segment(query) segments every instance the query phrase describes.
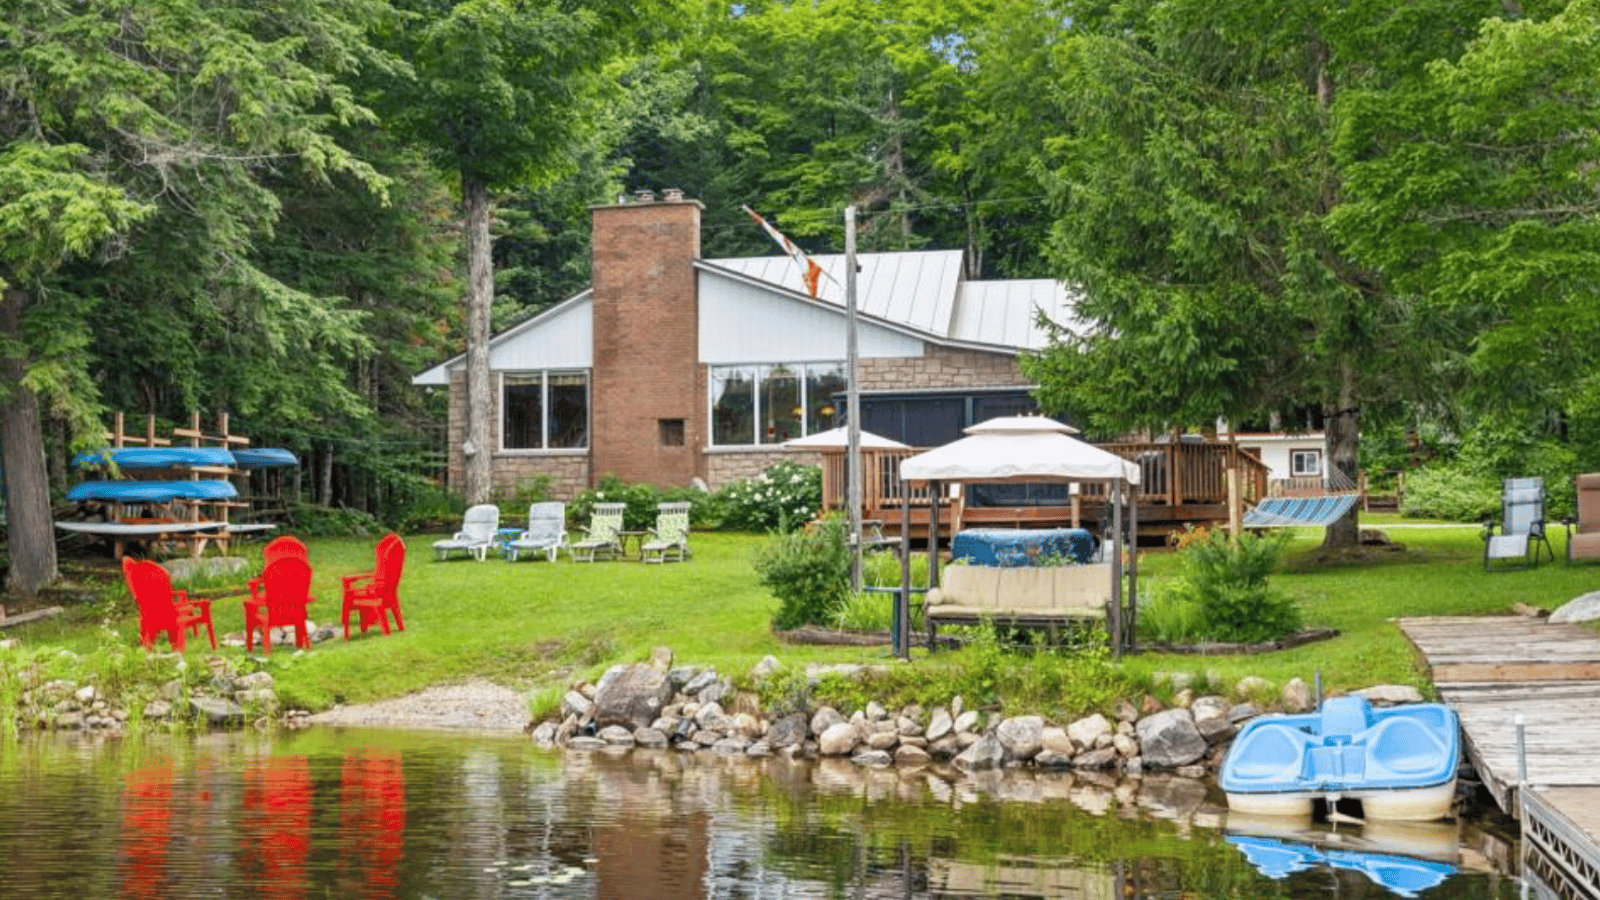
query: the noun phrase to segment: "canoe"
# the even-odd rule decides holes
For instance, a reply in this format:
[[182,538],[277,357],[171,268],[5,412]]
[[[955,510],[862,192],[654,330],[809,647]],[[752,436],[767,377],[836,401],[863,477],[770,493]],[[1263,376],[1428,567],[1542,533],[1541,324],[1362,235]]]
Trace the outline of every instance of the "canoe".
[[1309,814],[1313,802],[1320,799],[1333,804],[1343,798],[1361,801],[1364,818],[1397,821],[1426,821],[1448,817],[1454,797],[1460,750],[1460,726],[1455,712],[1442,704],[1422,703],[1375,709],[1361,696],[1330,697],[1316,713],[1261,716],[1248,722],[1236,737],[1222,767],[1220,781],[1231,810],[1251,814],[1296,816]]
[[107,481],[87,481],[74,486],[67,492],[66,499],[73,501],[94,501],[124,503],[165,503],[180,499],[199,500],[228,500],[238,496],[236,488],[227,480],[161,481],[111,480]]

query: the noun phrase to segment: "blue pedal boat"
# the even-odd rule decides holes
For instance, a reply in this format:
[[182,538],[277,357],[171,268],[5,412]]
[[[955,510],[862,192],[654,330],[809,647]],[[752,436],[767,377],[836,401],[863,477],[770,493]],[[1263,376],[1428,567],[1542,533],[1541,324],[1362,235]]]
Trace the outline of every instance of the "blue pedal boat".
[[1224,762],[1219,779],[1231,809],[1249,814],[1296,816],[1309,814],[1314,800],[1323,799],[1334,805],[1341,799],[1359,800],[1367,819],[1399,821],[1427,821],[1449,817],[1454,796],[1460,752],[1460,730],[1457,715],[1445,705],[1426,703],[1376,709],[1358,695],[1329,698],[1316,713],[1261,716],[1248,722],[1238,734]]

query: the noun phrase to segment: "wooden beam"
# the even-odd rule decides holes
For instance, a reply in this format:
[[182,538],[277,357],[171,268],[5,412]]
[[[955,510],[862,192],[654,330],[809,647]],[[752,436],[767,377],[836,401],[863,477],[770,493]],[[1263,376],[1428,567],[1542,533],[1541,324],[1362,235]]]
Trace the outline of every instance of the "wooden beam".
[[1489,681],[1506,682],[1552,682],[1582,680],[1600,680],[1600,661],[1551,663],[1529,662],[1496,662],[1440,664],[1432,668],[1432,680],[1439,685]]

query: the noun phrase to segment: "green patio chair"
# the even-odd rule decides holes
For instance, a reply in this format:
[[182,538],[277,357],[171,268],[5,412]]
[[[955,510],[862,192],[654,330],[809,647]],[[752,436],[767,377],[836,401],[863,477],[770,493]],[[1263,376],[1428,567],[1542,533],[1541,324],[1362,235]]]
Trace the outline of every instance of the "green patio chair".
[[627,505],[623,503],[597,503],[592,508],[590,525],[583,529],[584,537],[568,545],[569,554],[574,561],[595,561],[598,554],[605,554],[611,558],[620,557],[622,550],[620,533],[623,527],[623,515]]
[[657,523],[640,546],[640,557],[643,562],[662,563],[672,560],[683,561],[688,558],[689,516],[691,503],[685,502],[665,502],[658,504]]

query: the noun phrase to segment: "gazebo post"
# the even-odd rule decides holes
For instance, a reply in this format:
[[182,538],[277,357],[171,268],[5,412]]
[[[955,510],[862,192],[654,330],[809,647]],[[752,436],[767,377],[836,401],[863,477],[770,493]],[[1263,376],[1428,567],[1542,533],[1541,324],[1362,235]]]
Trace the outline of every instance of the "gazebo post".
[[1138,589],[1137,591],[1138,571],[1137,536],[1138,530],[1139,488],[1130,485],[1129,515],[1130,521],[1129,530],[1132,536],[1128,559],[1128,609],[1127,640],[1129,652],[1137,652]]
[[910,619],[909,611],[910,577],[910,545],[911,507],[909,501],[909,491],[902,489],[902,505],[900,571],[900,587],[896,596],[893,620],[894,626],[893,640],[895,656],[908,660],[910,643],[909,635]]
[[930,509],[928,543],[928,588],[939,587],[939,575],[938,542],[940,527],[939,501],[945,484],[938,480],[931,480],[930,485]]
[[1112,512],[1113,558],[1111,562],[1112,586],[1112,599],[1109,622],[1113,644],[1114,656],[1119,659],[1122,653],[1124,638],[1122,624],[1122,556],[1124,540],[1122,521],[1123,491],[1123,479],[1119,478],[1112,482]]

